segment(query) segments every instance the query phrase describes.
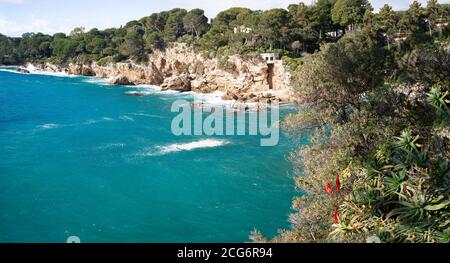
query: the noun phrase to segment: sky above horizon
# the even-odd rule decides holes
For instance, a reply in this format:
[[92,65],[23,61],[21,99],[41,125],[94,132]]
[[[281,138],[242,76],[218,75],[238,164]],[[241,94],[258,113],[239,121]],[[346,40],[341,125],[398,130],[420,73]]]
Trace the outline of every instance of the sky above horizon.
[[[131,20],[136,20],[154,13],[178,7],[188,9],[199,8],[203,9],[208,17],[213,18],[220,12],[234,6],[247,7],[256,10],[263,10],[273,8],[286,8],[290,4],[302,2],[310,4],[312,0],[297,1],[293,0],[162,0],[89,0],[65,1],[57,0],[0,0],[0,33],[9,36],[19,36],[26,32],[41,32],[49,34],[60,32],[69,33],[74,27],[83,26],[88,30],[94,27],[101,29],[120,26]],[[370,0],[376,11],[386,3],[398,10],[406,10],[413,0]],[[450,0],[439,0],[440,3],[450,3]],[[427,0],[420,0],[424,5]]]

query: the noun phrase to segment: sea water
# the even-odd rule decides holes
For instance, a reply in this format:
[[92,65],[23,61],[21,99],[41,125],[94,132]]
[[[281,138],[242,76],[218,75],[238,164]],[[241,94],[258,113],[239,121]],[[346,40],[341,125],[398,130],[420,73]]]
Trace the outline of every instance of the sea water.
[[[296,194],[288,154],[303,142],[295,142],[282,133],[279,145],[275,147],[261,147],[259,136],[228,136],[222,137],[194,136],[174,136],[170,130],[172,119],[178,114],[170,112],[172,103],[180,99],[193,100],[196,95],[160,91],[155,87],[127,87],[111,86],[93,78],[17,74],[4,67],[0,72],[0,242],[65,242],[69,236],[78,236],[82,242],[248,242],[251,231],[257,229],[272,238],[279,229],[289,227],[288,219],[292,198]],[[144,97],[127,96],[135,91],[144,92]],[[284,116],[291,110],[282,108],[280,115]]]

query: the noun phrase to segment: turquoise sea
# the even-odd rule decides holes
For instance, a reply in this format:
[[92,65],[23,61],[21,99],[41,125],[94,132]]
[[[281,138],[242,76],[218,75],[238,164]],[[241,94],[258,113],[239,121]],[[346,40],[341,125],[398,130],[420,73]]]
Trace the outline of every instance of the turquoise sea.
[[[193,101],[194,94],[164,93],[150,87],[127,87],[109,86],[93,78],[16,74],[4,69],[0,71],[0,242],[65,242],[69,236],[78,236],[82,242],[248,242],[250,232],[255,228],[270,236],[274,236],[278,229],[290,226],[288,220],[292,198],[296,193],[287,154],[300,143],[295,143],[283,133],[277,147],[260,147],[260,138],[254,136],[208,137],[204,136],[188,137],[171,135],[172,118],[178,114],[169,112],[173,102],[181,98]],[[145,91],[149,96],[141,97],[125,96],[129,91]],[[295,109],[291,107],[281,107],[282,116]]]

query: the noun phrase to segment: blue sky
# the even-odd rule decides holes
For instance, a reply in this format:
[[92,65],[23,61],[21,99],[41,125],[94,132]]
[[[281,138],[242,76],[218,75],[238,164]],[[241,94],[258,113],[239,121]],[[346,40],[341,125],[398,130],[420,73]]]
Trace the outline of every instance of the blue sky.
[[[254,9],[267,9],[277,7],[286,8],[289,4],[300,2],[295,0],[0,0],[0,33],[11,36],[19,36],[25,32],[38,32],[51,33],[62,32],[69,33],[74,27],[83,26],[87,29],[95,27],[102,29],[110,27],[117,27],[131,20],[137,19],[155,12],[180,7],[188,9],[199,8],[205,10],[208,17],[214,17],[218,12],[233,6],[239,6],[248,7]],[[386,3],[391,4],[396,9],[406,9],[413,0],[370,0],[375,9],[377,9]],[[450,0],[440,0],[441,3],[450,3]],[[304,0],[308,5],[313,0]],[[420,1],[425,4],[426,0]]]

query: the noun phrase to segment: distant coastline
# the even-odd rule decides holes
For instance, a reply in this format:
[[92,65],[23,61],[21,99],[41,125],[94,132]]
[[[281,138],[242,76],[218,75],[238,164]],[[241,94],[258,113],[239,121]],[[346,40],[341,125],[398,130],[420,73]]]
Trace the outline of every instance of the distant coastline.
[[258,105],[275,103],[284,104],[295,102],[291,93],[290,80],[291,74],[285,63],[281,60],[270,66],[261,58],[244,57],[239,55],[232,56],[227,60],[228,68],[219,68],[217,59],[206,59],[192,49],[182,44],[176,44],[164,51],[151,53],[148,63],[112,63],[101,66],[94,62],[89,64],[71,63],[66,66],[61,66],[48,63],[39,64],[33,63],[18,66],[17,70],[23,73],[42,72],[71,75],[96,77],[104,79],[110,84],[119,85],[151,85],[158,86],[165,90],[171,90],[181,92],[212,93],[219,92],[223,93],[222,99],[226,101],[235,101],[238,109],[250,104]]

